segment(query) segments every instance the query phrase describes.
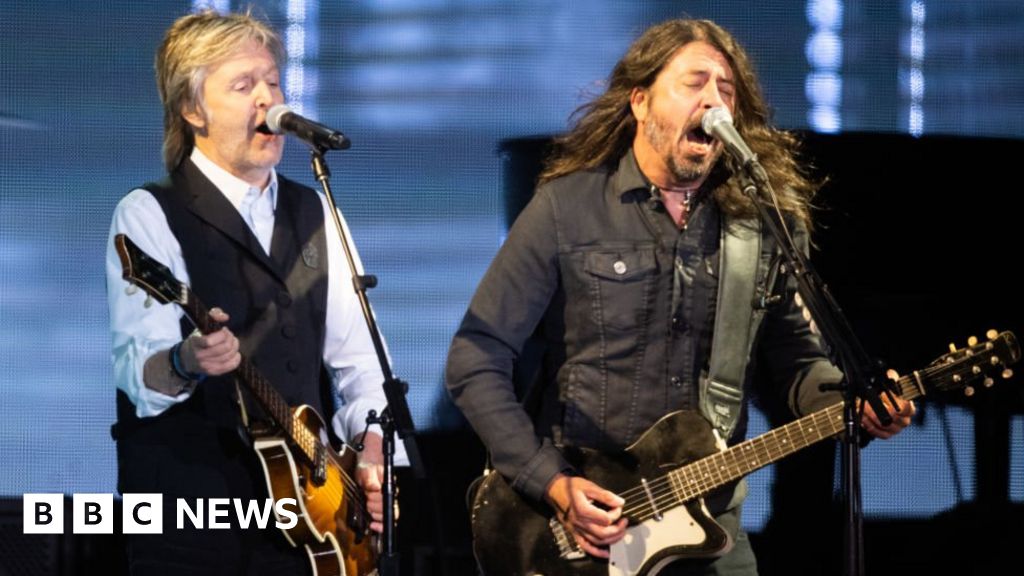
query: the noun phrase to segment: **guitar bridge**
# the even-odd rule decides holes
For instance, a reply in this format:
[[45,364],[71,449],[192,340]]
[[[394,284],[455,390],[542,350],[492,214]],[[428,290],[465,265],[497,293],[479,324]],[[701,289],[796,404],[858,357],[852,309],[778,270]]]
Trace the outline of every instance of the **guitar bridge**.
[[587,554],[580,548],[572,534],[555,518],[549,518],[549,527],[551,531],[558,549],[560,558],[566,560],[576,560],[584,558]]

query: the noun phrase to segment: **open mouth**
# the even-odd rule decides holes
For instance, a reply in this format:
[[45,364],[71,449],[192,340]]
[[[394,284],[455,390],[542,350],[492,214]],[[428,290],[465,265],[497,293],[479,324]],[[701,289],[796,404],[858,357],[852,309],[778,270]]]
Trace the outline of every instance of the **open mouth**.
[[685,137],[688,142],[692,143],[701,144],[707,146],[711,146],[714,141],[713,137],[705,132],[700,126],[699,126],[687,132]]
[[272,132],[266,122],[263,122],[255,128],[256,132],[266,135],[274,135],[274,132]]

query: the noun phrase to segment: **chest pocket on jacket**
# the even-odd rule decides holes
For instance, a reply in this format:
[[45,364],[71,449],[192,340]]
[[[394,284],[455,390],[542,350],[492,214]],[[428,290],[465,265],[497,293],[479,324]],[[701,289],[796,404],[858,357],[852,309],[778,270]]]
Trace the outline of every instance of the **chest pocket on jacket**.
[[584,269],[590,277],[592,318],[598,325],[619,330],[631,330],[638,329],[649,321],[651,303],[652,289],[658,267],[656,258],[653,250],[639,251],[590,252],[585,255]]

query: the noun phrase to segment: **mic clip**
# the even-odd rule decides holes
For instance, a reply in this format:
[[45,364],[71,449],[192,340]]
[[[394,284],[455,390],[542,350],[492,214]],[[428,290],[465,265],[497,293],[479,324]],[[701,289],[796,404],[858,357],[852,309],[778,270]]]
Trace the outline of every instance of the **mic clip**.
[[753,306],[755,310],[767,310],[778,305],[783,302],[783,296],[776,294],[767,294],[753,300]]

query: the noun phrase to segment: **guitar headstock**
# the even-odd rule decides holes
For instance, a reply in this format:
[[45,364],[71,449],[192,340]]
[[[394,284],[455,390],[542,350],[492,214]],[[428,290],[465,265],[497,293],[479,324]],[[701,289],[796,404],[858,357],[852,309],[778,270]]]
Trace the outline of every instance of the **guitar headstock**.
[[183,306],[187,304],[189,299],[189,288],[176,279],[168,268],[145,253],[124,234],[117,234],[114,239],[115,248],[122,264],[122,277],[132,284],[139,287],[151,297],[164,304],[173,302]]
[[986,341],[979,342],[977,338],[972,336],[968,339],[966,347],[958,349],[954,344],[950,344],[950,352],[937,359],[924,371],[930,385],[941,391],[947,391],[963,389],[965,395],[972,396],[975,391],[975,383],[980,381],[984,388],[992,387],[996,378],[1008,379],[1014,374],[1009,366],[1020,360],[1021,352],[1019,344],[1013,332],[1005,331],[1000,333],[990,329],[986,334]]

